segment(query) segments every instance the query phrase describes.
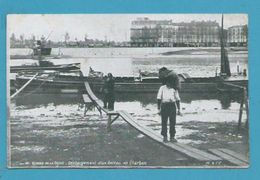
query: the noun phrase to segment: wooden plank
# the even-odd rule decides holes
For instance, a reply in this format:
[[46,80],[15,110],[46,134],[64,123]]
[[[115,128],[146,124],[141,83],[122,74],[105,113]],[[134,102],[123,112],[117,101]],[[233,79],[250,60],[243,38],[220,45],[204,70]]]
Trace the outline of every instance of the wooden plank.
[[189,149],[189,150],[199,154],[202,156],[206,157],[213,161],[219,161],[223,160],[219,157],[209,153],[195,148],[185,144],[177,143],[177,145],[179,145],[181,147]]
[[[174,143],[174,144],[179,146],[185,149],[189,149],[188,150],[197,154],[204,157],[210,159],[208,160],[217,161],[221,161],[222,159],[217,156],[214,155],[198,149],[192,147],[188,145],[183,144],[176,142],[178,143]],[[130,114],[125,111],[124,110],[124,114],[126,114],[129,118],[133,118]],[[151,129],[147,128],[148,131],[150,131],[150,133],[154,133]],[[142,126],[141,128],[143,129],[147,129],[146,128]],[[161,135],[160,138],[162,139]],[[134,122],[136,122],[135,119]]]
[[90,99],[94,102],[96,106],[106,113],[108,112],[108,110],[104,108],[103,107],[103,102],[99,99],[96,97],[91,88],[88,82],[86,80],[84,83],[87,93],[88,94]]
[[92,103],[92,101],[89,97],[88,94],[84,94],[82,95],[84,103]]
[[206,157],[200,155],[191,151],[187,148],[184,148],[179,146],[174,143],[168,142],[170,143],[165,143],[163,142],[163,138],[152,132],[144,128],[138,124],[131,118],[129,116],[127,112],[125,111],[119,111],[121,117],[132,126],[143,134],[147,136],[161,144],[165,146],[180,152],[190,157],[199,161],[212,161],[212,160]]
[[222,148],[217,149],[223,152],[236,158],[240,160],[246,162],[244,163],[248,163],[248,158],[241,154],[228,149]]
[[234,156],[230,156],[230,155],[223,152],[217,149],[209,149],[209,151],[217,155],[226,160],[235,165],[242,166],[248,166],[247,162],[246,164],[245,162],[233,157]]
[[94,100],[97,105],[103,110],[106,111],[108,111],[104,109],[106,108],[103,108],[103,101],[99,100]]
[[191,147],[186,145],[185,146],[179,143],[164,143],[162,137],[156,134],[150,129],[144,127],[137,123],[129,113],[125,111],[111,112],[110,112],[102,107],[103,106],[103,102],[97,98],[90,87],[88,82],[84,82],[85,86],[90,99],[92,99],[98,107],[106,113],[109,114],[114,114],[114,113],[118,114],[128,123],[143,134],[149,137],[159,143],[169,148],[173,149],[182,153],[190,157],[199,161],[207,162],[214,161],[220,161],[221,159],[215,156],[197,149]]
[[[203,156],[209,159],[210,160],[216,161],[220,161],[222,160],[218,157],[208,153],[192,147],[184,144],[178,143],[174,143],[175,145],[182,146],[180,147],[190,150],[188,151],[193,151],[195,153],[201,155],[199,156]],[[125,112],[126,116],[127,114],[129,118],[133,118],[132,117],[129,113]],[[150,133],[154,133],[154,131],[148,128],[147,129],[148,131],[149,129]],[[146,129],[146,128],[142,126],[143,129]],[[161,135],[160,138],[162,139]]]
[[88,82],[83,83],[85,84],[86,90],[88,94],[91,98],[91,99],[95,100],[99,100],[98,99],[93,92]]
[[108,111],[107,114],[110,115],[118,115],[120,113],[116,111]]
[[[190,149],[180,147],[175,143],[170,143],[172,142],[165,143],[163,142],[163,138],[159,135],[155,134],[151,129],[149,131],[149,129],[142,126],[141,126],[132,119],[128,117],[129,118],[128,121],[133,126],[142,133],[149,137],[153,138],[155,140],[161,144],[165,146],[169,147],[185,154],[200,161],[210,161],[210,159],[206,157],[200,155],[189,150]],[[128,114],[127,111],[126,113]]]

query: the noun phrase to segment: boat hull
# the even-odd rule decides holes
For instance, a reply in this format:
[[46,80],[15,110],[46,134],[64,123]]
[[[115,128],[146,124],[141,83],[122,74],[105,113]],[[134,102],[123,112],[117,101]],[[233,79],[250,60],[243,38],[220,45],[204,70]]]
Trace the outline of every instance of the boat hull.
[[66,71],[77,70],[79,69],[79,63],[74,63],[72,64],[59,65],[47,66],[14,66],[10,67],[10,71],[11,73],[24,72],[34,72],[46,70],[62,71]]
[[48,47],[43,47],[39,49],[38,48],[34,48],[33,51],[33,55],[37,56],[42,55],[43,56],[47,56],[51,54],[52,48]]
[[[57,78],[37,79],[37,78],[31,82],[29,86],[23,90],[28,92],[47,93],[85,93],[84,81],[88,81],[92,89],[95,93],[99,93],[103,85],[103,81],[99,79],[92,79],[86,78],[82,79],[78,77],[67,79],[63,78],[59,77],[61,78]],[[159,82],[146,82],[136,81],[138,82],[133,81],[115,82],[115,89],[114,87],[116,93],[156,93],[162,84]],[[218,92],[221,88],[223,89],[223,85],[218,81],[214,82],[181,82],[181,88],[180,93],[211,93]],[[16,80],[16,89],[18,89],[31,78],[19,78],[19,76]],[[247,87],[247,81],[236,81],[228,83],[233,83],[240,86]],[[233,87],[225,86],[223,90],[229,91],[239,91],[238,89]]]

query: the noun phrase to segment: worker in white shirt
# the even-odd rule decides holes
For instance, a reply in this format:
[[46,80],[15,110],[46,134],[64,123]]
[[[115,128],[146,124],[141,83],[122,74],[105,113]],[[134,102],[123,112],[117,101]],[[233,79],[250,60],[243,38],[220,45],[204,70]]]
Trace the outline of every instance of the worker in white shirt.
[[179,95],[178,90],[175,90],[171,84],[173,84],[169,81],[166,81],[166,84],[161,86],[158,92],[157,96],[158,104],[158,110],[160,115],[161,113],[161,117],[162,125],[161,134],[163,137],[163,142],[167,142],[168,141],[167,136],[167,130],[168,118],[170,122],[170,132],[169,130],[170,137],[170,141],[173,142],[177,142],[177,140],[175,138],[176,129],[175,131],[176,117],[176,110],[177,108],[177,112],[180,116],[180,99]]

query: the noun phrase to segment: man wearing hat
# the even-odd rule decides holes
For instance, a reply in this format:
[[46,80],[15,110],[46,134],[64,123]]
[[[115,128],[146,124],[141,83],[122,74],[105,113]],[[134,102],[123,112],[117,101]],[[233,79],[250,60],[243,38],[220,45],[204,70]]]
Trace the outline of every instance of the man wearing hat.
[[[159,113],[161,116],[162,125],[161,134],[163,137],[163,142],[167,142],[168,141],[167,130],[168,119],[169,119],[170,125],[170,132],[169,130],[170,138],[171,142],[178,142],[175,138],[175,134],[176,132],[175,128],[176,122],[176,111],[179,115],[180,113],[180,99],[178,91],[179,87],[180,88],[177,74],[173,72],[169,72],[165,67],[163,70],[165,74],[162,76],[162,72],[161,74],[162,80],[163,78],[163,84],[160,88],[157,95],[158,105],[158,109]],[[166,74],[165,69],[168,71],[168,74]],[[160,75],[160,70],[159,72],[159,77]]]

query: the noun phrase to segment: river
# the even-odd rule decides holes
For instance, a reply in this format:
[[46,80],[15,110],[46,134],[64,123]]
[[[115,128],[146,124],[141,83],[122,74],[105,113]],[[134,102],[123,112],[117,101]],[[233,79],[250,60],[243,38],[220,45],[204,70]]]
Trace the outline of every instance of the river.
[[[187,73],[191,76],[199,76],[206,77],[215,76],[216,69],[220,64],[220,56],[218,52],[215,48],[208,48],[216,50],[212,54],[204,49],[200,49],[192,54],[179,53],[172,55],[164,55],[161,53],[187,50],[187,48],[64,48],[62,49],[53,49],[54,54],[60,51],[65,55],[70,57],[52,60],[55,64],[59,64],[77,62],[81,62],[81,69],[88,71],[89,67],[105,73],[111,72],[116,76],[121,76],[138,75],[139,70],[152,72],[156,72],[163,66],[167,67],[179,73]],[[46,94],[29,94],[23,93],[10,103],[10,114],[11,136],[13,138],[11,151],[14,155],[31,152],[32,153],[47,153],[49,144],[40,146],[35,142],[28,145],[26,141],[33,142],[32,137],[37,139],[37,136],[51,136],[54,132],[58,137],[60,133],[67,137],[76,137],[80,135],[74,128],[86,123],[83,116],[83,109],[79,108],[79,104],[81,96],[72,94],[68,95]],[[208,149],[216,146],[210,137],[213,133],[214,137],[218,137],[221,145],[229,146],[231,142],[240,143],[239,150],[242,153],[247,153],[247,140],[242,140],[242,135],[231,130],[236,128],[241,97],[239,94],[204,94],[199,93],[195,94],[181,94],[181,110],[183,115],[177,117],[177,131],[176,138],[182,143],[200,146],[204,144]],[[116,94],[115,110],[126,110],[133,115],[136,120],[142,125],[150,127],[159,134],[160,132],[160,117],[157,113],[156,98],[156,94],[152,93],[146,94]],[[237,64],[239,64],[241,69],[247,69],[247,52],[230,52],[229,57],[231,70],[234,74],[237,70]],[[26,63],[35,63],[35,60],[23,60],[11,60],[11,65],[16,65]],[[11,54],[25,54],[29,53],[30,49],[11,49]],[[67,135],[64,135],[64,129],[61,130],[51,131],[52,127],[68,127],[74,127],[67,130]],[[224,133],[217,128],[221,125],[227,128],[225,124],[231,124],[230,128],[227,130],[228,134]],[[98,117],[98,111],[89,111],[86,117]],[[22,161],[19,157],[14,160],[15,164]],[[114,122],[117,124],[126,124],[121,120]],[[34,131],[34,127],[41,127],[42,129]],[[243,123],[246,117],[244,112],[243,119]],[[105,124],[106,120],[98,122]],[[22,138],[22,132],[27,132]],[[237,146],[229,148],[235,150]],[[137,138],[142,138],[141,133]]]

